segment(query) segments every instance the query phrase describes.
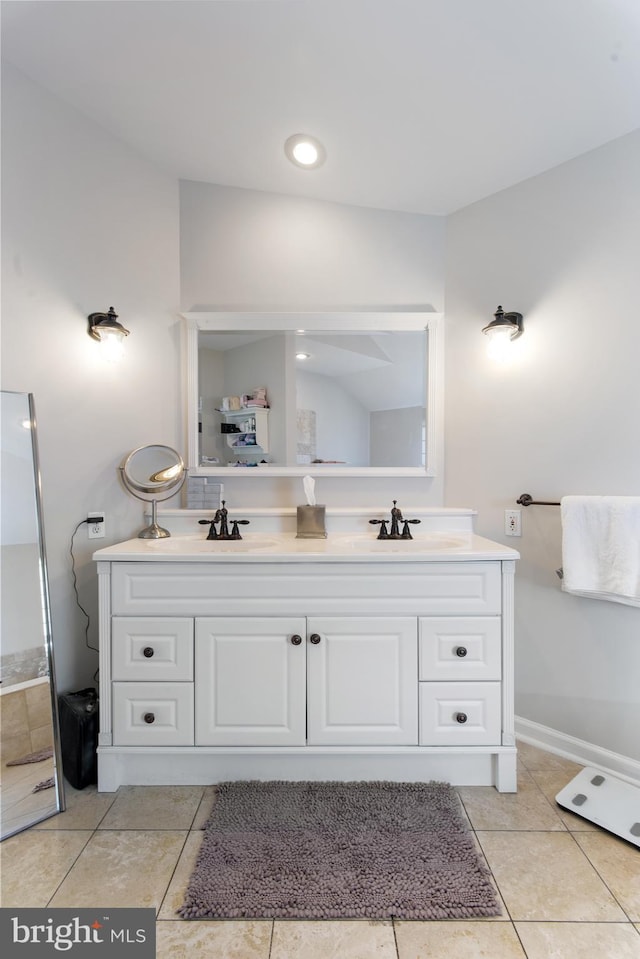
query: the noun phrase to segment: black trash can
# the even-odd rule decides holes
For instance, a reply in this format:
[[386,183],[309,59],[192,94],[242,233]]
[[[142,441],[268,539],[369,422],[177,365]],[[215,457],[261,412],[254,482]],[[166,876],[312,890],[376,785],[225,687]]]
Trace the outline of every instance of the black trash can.
[[98,694],[94,688],[87,688],[76,692],[59,695],[58,699],[62,762],[64,776],[73,787],[80,790],[91,784],[97,783],[97,752],[99,721]]

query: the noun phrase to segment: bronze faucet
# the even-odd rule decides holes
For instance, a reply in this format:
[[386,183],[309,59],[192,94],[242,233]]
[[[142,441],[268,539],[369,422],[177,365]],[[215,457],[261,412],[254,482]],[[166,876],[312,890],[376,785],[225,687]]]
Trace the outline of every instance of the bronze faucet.
[[[246,520],[231,520],[231,532],[229,532],[228,523],[228,511],[225,505],[226,501],[222,500],[222,507],[218,508],[212,520],[203,519],[198,521],[200,525],[209,525],[209,532],[206,538],[208,540],[240,540],[242,537],[239,531],[239,525],[248,525],[250,521]],[[220,524],[219,530],[216,530],[216,523]]]
[[[419,519],[405,519],[402,514],[401,510],[397,506],[397,500],[393,500],[393,507],[391,510],[391,528],[389,532],[387,529],[388,520],[382,520],[372,519],[368,522],[373,525],[380,525],[380,530],[377,539],[413,539],[409,526],[411,524],[418,524],[422,521]],[[400,524],[402,524],[402,531],[400,531]]]

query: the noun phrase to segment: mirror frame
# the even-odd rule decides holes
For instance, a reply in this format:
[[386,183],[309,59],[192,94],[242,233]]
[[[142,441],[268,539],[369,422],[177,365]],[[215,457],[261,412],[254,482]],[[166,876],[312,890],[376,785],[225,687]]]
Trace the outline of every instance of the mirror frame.
[[242,470],[241,475],[268,477],[313,475],[318,476],[360,476],[433,477],[437,475],[437,460],[442,447],[443,370],[444,364],[442,328],[442,314],[423,310],[354,312],[233,312],[213,311],[184,312],[184,361],[187,444],[187,466],[189,475],[228,476],[233,469],[228,466],[202,466],[198,464],[198,332],[259,331],[293,332],[297,330],[331,332],[425,332],[427,337],[427,352],[425,401],[426,411],[426,451],[424,467],[354,467],[323,464],[311,464],[291,466],[278,465]]
[[[33,502],[38,554],[39,596],[41,617],[43,650],[47,661],[51,710],[53,750],[54,783],[51,803],[24,815],[18,824],[4,831],[4,821],[0,830],[0,837],[2,841],[54,816],[66,809],[59,717],[58,696],[55,669],[51,609],[42,499],[42,487],[39,456],[36,412],[34,394],[2,390],[2,403],[5,397],[10,396],[23,400],[28,417],[29,441],[33,479]],[[5,690],[10,691],[12,687],[8,686]]]

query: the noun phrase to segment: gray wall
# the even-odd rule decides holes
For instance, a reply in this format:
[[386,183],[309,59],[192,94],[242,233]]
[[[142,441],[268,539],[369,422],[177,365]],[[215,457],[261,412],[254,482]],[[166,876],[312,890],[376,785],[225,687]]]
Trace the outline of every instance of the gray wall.
[[[72,532],[89,511],[106,511],[106,539],[88,542],[85,525],[76,533],[74,550],[80,598],[91,617],[89,642],[97,645],[97,590],[93,548],[128,538],[142,526],[142,505],[121,489],[116,469],[126,453],[150,441],[175,445],[181,442],[178,274],[178,189],[176,181],[164,176],[96,126],[5,64],[2,87],[2,388],[35,394],[57,678],[61,692],[88,684],[97,668],[97,656],[85,646],[85,621],[74,600],[69,550]],[[108,309],[112,304],[129,330],[124,362],[112,367],[103,365],[98,344],[87,335],[87,314]]]
[[[564,494],[638,494],[640,471],[640,324],[638,320],[638,257],[640,249],[640,133],[634,133],[461,211],[448,219],[446,291],[447,356],[446,437],[446,505],[469,504],[478,509],[477,531],[521,549],[516,581],[516,712],[523,717],[640,761],[640,610],[613,603],[579,598],[562,593],[555,569],[561,565],[561,532],[558,508],[533,506],[524,511],[522,539],[505,539],[503,513],[525,491],[542,500],[556,500]],[[525,333],[517,342],[513,363],[499,367],[488,360],[481,331],[498,304],[524,313]]]

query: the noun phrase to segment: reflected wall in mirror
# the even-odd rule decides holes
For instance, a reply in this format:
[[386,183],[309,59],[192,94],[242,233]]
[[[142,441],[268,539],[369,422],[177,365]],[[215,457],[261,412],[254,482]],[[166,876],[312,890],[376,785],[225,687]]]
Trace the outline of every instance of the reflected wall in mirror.
[[0,623],[0,760],[2,764],[2,785],[0,793],[0,838],[5,838],[53,815],[64,808],[64,803],[46,559],[42,516],[34,402],[32,395],[2,391],[0,398],[1,416],[1,561],[2,595]]
[[220,473],[231,467],[255,467],[260,475],[305,474],[434,475],[441,367],[437,314],[421,312],[383,313],[344,313],[252,314],[209,313],[187,314],[187,377],[190,472]]

